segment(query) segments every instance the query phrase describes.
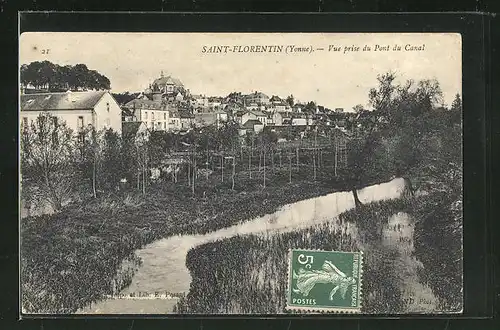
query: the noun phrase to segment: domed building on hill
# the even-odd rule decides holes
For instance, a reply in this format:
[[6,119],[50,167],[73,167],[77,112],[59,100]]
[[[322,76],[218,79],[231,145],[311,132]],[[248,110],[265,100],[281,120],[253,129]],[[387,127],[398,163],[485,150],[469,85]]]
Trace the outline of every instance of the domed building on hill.
[[185,89],[183,83],[178,79],[171,76],[164,76],[163,71],[160,76],[133,100],[127,103],[123,106],[124,116],[124,121],[140,121],[144,122],[147,128],[151,130],[166,130],[179,129],[180,118],[178,118],[179,109],[185,107],[187,103],[186,98],[190,97],[189,90]]
[[145,89],[144,94],[151,98],[152,100],[157,101],[164,99],[168,99],[173,97],[178,99],[182,96],[183,100],[186,96],[187,92],[182,82],[177,78],[170,76],[164,76],[163,72],[162,70],[160,77],[154,80],[154,81],[149,87]]

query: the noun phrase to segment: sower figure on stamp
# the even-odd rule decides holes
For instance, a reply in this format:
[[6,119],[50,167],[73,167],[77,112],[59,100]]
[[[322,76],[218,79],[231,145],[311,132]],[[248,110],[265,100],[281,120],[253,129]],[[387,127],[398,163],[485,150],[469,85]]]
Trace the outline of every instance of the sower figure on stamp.
[[293,288],[294,293],[301,293],[305,296],[307,296],[312,288],[318,283],[327,284],[325,283],[330,283],[334,284],[334,287],[330,293],[329,298],[331,301],[336,292],[340,289],[341,296],[344,299],[349,286],[355,284],[356,282],[354,278],[348,276],[341,271],[330,261],[325,261],[321,270],[305,270],[301,267],[297,273],[293,272],[293,279],[297,279],[296,284],[297,289]]

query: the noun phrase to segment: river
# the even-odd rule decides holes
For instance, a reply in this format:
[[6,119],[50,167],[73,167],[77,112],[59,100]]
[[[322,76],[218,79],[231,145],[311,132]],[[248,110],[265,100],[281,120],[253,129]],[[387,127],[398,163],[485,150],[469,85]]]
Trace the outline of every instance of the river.
[[[188,293],[191,281],[191,276],[185,265],[187,252],[193,247],[213,241],[232,237],[237,235],[258,234],[271,235],[277,232],[287,232],[329,221],[344,212],[355,207],[353,196],[351,192],[337,192],[297,202],[283,206],[273,213],[202,235],[180,235],[158,240],[136,251],[136,255],[142,259],[142,265],[133,277],[132,283],[120,293],[124,295],[143,293],[154,295],[154,293]],[[151,298],[109,298],[77,312],[83,314],[90,313],[111,314],[115,313],[130,314],[145,313],[162,314],[172,310],[178,299],[172,297],[151,299]],[[358,195],[361,202],[366,203],[397,198],[401,196],[404,188],[404,179],[397,178],[391,181],[367,187],[359,190]],[[348,231],[355,231],[355,225]]]

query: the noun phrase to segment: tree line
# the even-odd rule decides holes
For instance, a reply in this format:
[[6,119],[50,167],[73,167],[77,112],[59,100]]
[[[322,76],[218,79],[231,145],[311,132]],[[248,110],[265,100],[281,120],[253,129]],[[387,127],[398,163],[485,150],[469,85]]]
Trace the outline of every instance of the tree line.
[[[200,177],[208,180],[211,173],[216,172],[222,182],[230,176],[231,189],[235,190],[236,176],[237,172],[247,172],[249,179],[261,178],[261,185],[265,187],[275,169],[288,169],[288,182],[292,183],[292,172],[297,172],[304,167],[303,160],[299,165],[299,159],[306,155],[293,145],[285,150],[278,146],[278,134],[270,130],[264,130],[258,133],[252,132],[243,137],[239,136],[239,124],[230,121],[219,127],[213,125],[191,129],[186,133],[159,131],[148,131],[144,134],[122,136],[111,130],[97,131],[90,126],[76,135],[64,122],[57,121],[49,112],[39,115],[38,120],[23,128],[21,136],[21,170],[23,181],[23,193],[27,198],[36,202],[38,197],[44,199],[56,210],[60,210],[65,201],[76,195],[92,195],[95,199],[100,193],[114,191],[121,186],[135,188],[145,195],[155,171],[164,174],[162,179],[176,183],[181,174],[194,194]],[[314,178],[321,159],[319,152],[313,152]],[[300,139],[300,135],[295,132],[288,132],[288,140],[293,141]],[[306,139],[311,139],[312,134],[318,134],[317,130],[302,136]]]
[[62,66],[48,61],[35,61],[28,64],[23,64],[20,69],[20,79],[21,85],[25,88],[32,85],[35,89],[41,89],[49,91],[82,90],[108,90],[112,87],[108,78],[97,71],[89,69],[85,64],[67,65]]
[[369,103],[374,109],[370,111],[357,107],[358,113],[356,125],[353,129],[355,138],[349,141],[349,174],[346,178],[346,183],[352,191],[357,206],[361,204],[356,192],[357,188],[373,178],[381,175],[403,177],[406,183],[411,196],[420,185],[430,184],[433,189],[441,189],[461,196],[462,159],[461,148],[461,114],[462,108],[460,95],[457,93],[450,109],[443,106],[443,94],[438,81],[434,79],[427,79],[419,81],[408,80],[401,84],[395,84],[396,74],[392,72],[377,76],[378,86],[369,91]]

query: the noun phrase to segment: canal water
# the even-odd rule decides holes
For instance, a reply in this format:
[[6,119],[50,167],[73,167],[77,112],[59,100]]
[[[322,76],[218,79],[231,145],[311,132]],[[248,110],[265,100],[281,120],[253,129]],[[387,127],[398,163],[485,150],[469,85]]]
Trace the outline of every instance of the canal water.
[[[127,296],[133,293],[137,295],[146,293],[150,298],[110,298],[79,311],[77,313],[133,313],[170,313],[178,300],[167,294],[167,298],[157,299],[151,299],[155,293],[188,294],[191,281],[191,275],[185,265],[187,252],[196,246],[213,241],[232,237],[237,235],[258,234],[272,235],[273,233],[293,231],[329,221],[346,211],[355,207],[354,199],[351,192],[336,192],[327,195],[313,198],[285,205],[273,213],[226,228],[202,235],[180,235],[158,240],[136,251],[136,255],[142,259],[142,264],[133,277],[130,285],[119,294]],[[404,188],[404,180],[399,177],[391,181],[367,187],[358,191],[359,200],[363,203],[367,203],[398,198],[402,195]],[[355,235],[356,230],[355,226],[351,226],[348,231]]]

